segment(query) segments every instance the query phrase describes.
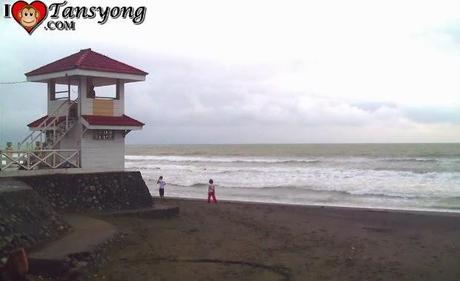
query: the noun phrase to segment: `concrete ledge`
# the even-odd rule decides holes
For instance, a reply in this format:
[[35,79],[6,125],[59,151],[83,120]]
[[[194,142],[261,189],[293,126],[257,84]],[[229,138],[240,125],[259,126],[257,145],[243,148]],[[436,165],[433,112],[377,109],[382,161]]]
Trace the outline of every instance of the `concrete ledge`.
[[70,230],[70,226],[63,221],[62,217],[53,210],[47,201],[42,198],[32,189],[22,182],[11,180],[2,180],[0,182],[0,259],[4,258],[8,255],[10,251],[16,248],[24,248],[27,250],[58,238],[65,234]]
[[29,255],[29,262],[30,268],[29,273],[33,275],[39,275],[51,277],[60,277],[67,273],[72,269],[74,270],[79,267],[85,266],[89,263],[94,264],[98,262],[99,253],[102,246],[109,243],[115,236],[117,232],[114,226],[102,220],[80,215],[66,215],[64,218],[67,223],[72,226],[73,232],[56,241],[49,243],[37,251],[33,252]]
[[124,172],[124,170],[113,170],[107,171],[107,169],[97,169],[91,168],[93,169],[75,168],[62,168],[58,169],[48,169],[26,170],[0,170],[0,178],[24,177],[44,175],[67,174],[85,174],[94,173],[115,172]]

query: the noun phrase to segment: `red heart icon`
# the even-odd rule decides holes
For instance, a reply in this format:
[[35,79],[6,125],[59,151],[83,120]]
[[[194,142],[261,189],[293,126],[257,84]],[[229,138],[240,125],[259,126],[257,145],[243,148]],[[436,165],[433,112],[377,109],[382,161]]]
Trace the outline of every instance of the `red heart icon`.
[[43,2],[39,1],[35,1],[29,4],[24,1],[16,1],[12,6],[12,14],[15,20],[30,34],[43,22],[47,15],[47,6]]

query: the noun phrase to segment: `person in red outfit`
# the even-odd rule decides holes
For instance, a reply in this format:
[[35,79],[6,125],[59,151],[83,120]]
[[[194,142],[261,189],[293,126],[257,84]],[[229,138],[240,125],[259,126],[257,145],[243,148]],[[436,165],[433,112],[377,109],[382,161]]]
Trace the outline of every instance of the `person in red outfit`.
[[215,186],[212,179],[209,180],[208,193],[208,203],[211,203],[211,201],[210,199],[212,198],[214,203],[218,203],[217,202],[215,195]]

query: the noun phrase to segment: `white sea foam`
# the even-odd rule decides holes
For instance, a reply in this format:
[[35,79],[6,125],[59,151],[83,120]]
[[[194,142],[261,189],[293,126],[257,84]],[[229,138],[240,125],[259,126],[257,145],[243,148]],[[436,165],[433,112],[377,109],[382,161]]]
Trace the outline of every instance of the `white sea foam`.
[[141,170],[153,193],[156,188],[155,182],[159,175],[163,175],[169,186],[168,195],[187,197],[203,197],[206,191],[206,181],[212,177],[218,185],[218,194],[222,197],[229,199],[304,204],[325,204],[401,208],[405,207],[454,209],[460,207],[460,158],[437,152],[435,156],[431,150],[426,155],[416,150],[415,155],[399,156],[373,152],[352,154],[348,151],[331,155],[330,149],[320,152],[305,153],[303,147],[292,149],[286,154],[269,152],[245,156],[234,147],[231,152],[239,155],[225,155],[220,147],[211,147],[204,153],[196,153],[196,147],[193,152],[185,150],[182,155],[165,155],[163,150],[155,156],[148,148],[144,148],[141,155],[126,155],[126,169]]

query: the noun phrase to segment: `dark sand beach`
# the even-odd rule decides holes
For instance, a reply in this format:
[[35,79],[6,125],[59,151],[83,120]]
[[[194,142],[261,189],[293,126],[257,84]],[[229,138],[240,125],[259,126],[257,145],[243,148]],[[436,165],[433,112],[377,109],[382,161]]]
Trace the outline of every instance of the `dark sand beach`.
[[451,213],[411,212],[345,208],[300,206],[228,202],[220,202],[216,205],[208,204],[203,200],[167,199],[162,202],[155,200],[157,206],[168,205],[180,207],[180,217],[169,219],[147,219],[120,217],[107,219],[128,235],[124,244],[113,248],[110,253],[110,259],[90,280],[128,280],[132,281],[159,280],[375,280],[460,280],[460,215]]

